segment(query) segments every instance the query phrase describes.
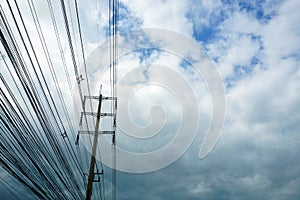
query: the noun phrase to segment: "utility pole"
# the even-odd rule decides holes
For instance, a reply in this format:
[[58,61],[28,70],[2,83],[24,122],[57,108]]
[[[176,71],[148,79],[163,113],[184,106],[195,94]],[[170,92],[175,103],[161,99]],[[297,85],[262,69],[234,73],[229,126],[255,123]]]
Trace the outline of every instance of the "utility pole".
[[[104,174],[103,170],[99,173],[95,173],[94,171],[96,163],[96,155],[98,143],[98,138],[99,134],[102,135],[112,135],[112,155],[113,159],[112,180],[112,199],[115,200],[116,198],[116,156],[115,143],[116,121],[116,112],[109,113],[111,112],[101,112],[102,102],[105,101],[111,101],[112,106],[116,106],[117,102],[117,97],[110,97],[102,96],[101,91],[99,96],[84,96],[83,104],[85,105],[87,99],[94,100],[98,100],[98,106],[97,113],[93,112],[87,112],[84,108],[81,114],[79,125],[82,126],[84,115],[96,116],[95,132],[87,130],[78,131],[78,134],[76,140],[76,145],[80,144],[79,143],[79,135],[88,135],[93,134],[94,136],[92,147],[92,153],[91,157],[88,177],[88,181],[86,189],[86,200],[91,200],[93,186],[93,182],[100,182],[100,177],[95,181],[95,174],[100,175]],[[100,130],[100,117],[112,117],[113,123],[112,130]]]
[[[117,162],[116,155],[116,128],[117,124],[116,120],[117,110],[117,89],[116,85],[117,81],[117,70],[118,48],[118,35],[117,37],[118,29],[119,2],[119,0],[109,0],[109,17],[111,21],[109,19],[109,29],[110,37],[112,37],[112,40],[110,44],[110,48],[111,78],[112,82],[111,95],[113,97],[102,97],[101,92],[100,92],[98,108],[96,116],[97,116],[97,119],[95,128],[93,144],[92,149],[92,154],[89,171],[88,181],[86,193],[86,200],[91,200],[92,194],[92,187],[94,180],[94,174],[95,176],[94,170],[96,159],[96,154],[98,142],[98,134],[112,134],[112,191],[112,200],[116,200],[116,160]],[[100,119],[101,116],[113,117],[113,124],[112,131],[99,131]],[[112,100],[112,113],[101,113],[101,106],[102,100]],[[82,116],[89,114],[95,116],[94,112],[85,112],[84,108],[80,121],[80,124],[82,124]],[[79,131],[76,141],[77,145],[79,138],[80,131]],[[95,97],[86,97],[91,99],[95,99]],[[87,132],[89,135],[89,131],[84,131]],[[84,101],[85,104],[85,98]]]
[[98,106],[96,123],[95,128],[94,138],[93,142],[91,159],[90,164],[88,180],[87,188],[86,193],[86,200],[91,200],[92,192],[92,188],[94,180],[94,169],[96,160],[96,156],[98,141],[99,130],[101,111],[102,97],[101,92],[99,96],[99,101]]

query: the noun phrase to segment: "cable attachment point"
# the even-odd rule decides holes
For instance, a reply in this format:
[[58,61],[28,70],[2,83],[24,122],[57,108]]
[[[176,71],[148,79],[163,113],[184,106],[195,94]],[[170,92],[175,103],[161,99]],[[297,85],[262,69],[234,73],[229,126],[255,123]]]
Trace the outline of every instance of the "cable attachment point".
[[64,138],[68,137],[67,136],[66,131],[65,131],[60,135]]

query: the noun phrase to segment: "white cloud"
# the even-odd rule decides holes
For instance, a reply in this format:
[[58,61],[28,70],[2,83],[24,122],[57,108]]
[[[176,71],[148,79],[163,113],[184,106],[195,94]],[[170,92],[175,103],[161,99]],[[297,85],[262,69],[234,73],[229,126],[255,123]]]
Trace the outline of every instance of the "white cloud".
[[278,16],[274,17],[274,19],[270,21],[270,23],[264,27],[263,31],[262,29],[263,42],[265,49],[265,53],[267,57],[267,61],[270,67],[277,64],[277,63],[282,57],[297,53],[299,57],[300,51],[299,47],[300,41],[300,26],[298,22],[300,15],[297,9],[300,6],[299,1],[289,0],[291,1],[285,1],[279,11]]
[[168,29],[179,32],[188,36],[192,36],[192,25],[185,16],[188,10],[188,4],[186,0],[181,1],[167,0],[168,1],[158,0],[154,1],[150,0],[145,0],[141,1],[137,0],[122,0],[138,17],[142,19],[143,23],[142,28],[155,28]]
[[[263,23],[245,11],[240,11],[236,8],[232,11],[225,11],[229,18],[217,25],[218,33],[216,39],[209,42],[206,46],[211,57],[216,58],[216,64],[224,79],[234,75],[234,65],[250,65],[253,57],[260,59],[260,63],[253,64],[253,73],[241,77],[232,88],[228,88],[230,102],[228,108],[227,124],[225,126],[225,132],[212,155],[204,160],[198,161],[193,152],[199,150],[199,143],[195,144],[183,159],[174,164],[176,178],[182,178],[184,185],[195,194],[212,194],[216,191],[226,190],[238,196],[237,189],[231,188],[229,182],[237,187],[242,186],[246,190],[250,188],[255,189],[260,186],[264,189],[274,190],[279,188],[276,194],[282,197],[295,194],[299,184],[299,180],[292,177],[299,172],[298,163],[292,161],[299,148],[298,123],[300,119],[299,110],[300,71],[299,60],[300,29],[299,24],[300,15],[298,11],[300,1],[294,0],[284,1],[274,18]],[[211,26],[214,14],[222,11],[221,1],[204,1],[198,4],[188,1],[152,1],[124,0],[125,5],[129,7],[135,17],[139,17],[143,22],[142,27],[169,29],[191,36],[193,35],[193,24],[200,29],[206,26]],[[107,13],[103,10],[105,6],[98,5],[93,1],[80,1],[81,13],[86,23],[83,32],[85,36],[86,56],[97,46],[96,37],[100,37],[101,42],[106,36],[103,30],[107,23]],[[180,59],[162,54],[151,59],[160,65],[172,66],[185,77],[191,78],[187,72],[179,68]],[[143,109],[143,104],[148,105],[154,101],[142,102],[149,99],[160,90],[139,96],[137,111],[143,110],[141,114],[134,116],[143,122],[148,122],[149,115]],[[120,60],[119,76],[122,76],[140,64],[139,59],[134,56],[127,56],[127,60]],[[197,97],[201,100],[199,104],[204,118],[208,118],[210,107],[210,100],[203,85],[196,89],[201,89]],[[47,40],[51,48],[55,49],[55,37],[51,31],[52,27],[46,25],[44,29],[47,33]],[[51,54],[59,72],[61,71],[58,52],[53,51]],[[66,55],[68,59],[67,66],[72,66],[66,41],[63,41]],[[187,14],[191,10],[197,11],[194,22],[187,18]],[[264,8],[268,14],[278,7],[265,3],[269,6]],[[276,174],[285,186],[278,186],[274,184]],[[190,105],[187,97],[184,101],[187,110],[192,110],[194,105]],[[151,144],[147,147],[142,145],[138,147],[144,150],[153,150],[149,148],[156,145]],[[89,68],[90,72],[95,79],[101,75]],[[191,181],[181,177],[186,176],[197,177]],[[151,75],[163,79],[162,74],[157,73]],[[284,166],[281,162],[289,162],[289,167]],[[200,172],[204,175],[200,177],[194,176]],[[194,86],[200,82],[195,81],[190,84]],[[173,109],[173,101],[167,108]],[[33,30],[35,28],[30,24],[29,28]],[[101,30],[97,36],[97,27]],[[171,171],[162,171],[173,175]],[[147,186],[149,191],[154,186]],[[102,90],[108,93],[107,87]],[[170,184],[171,180],[163,180]],[[271,170],[275,170],[275,175],[272,174]],[[63,88],[67,88],[64,81]],[[92,83],[99,84],[98,80]],[[161,179],[158,175],[155,179]],[[292,179],[287,181],[286,177]]]
[[255,18],[246,13],[242,12],[235,12],[233,13],[228,16],[231,16],[220,25],[221,27],[220,32],[221,30],[221,34],[225,34],[229,32],[239,34],[250,34],[248,33],[256,34],[260,34],[260,33],[262,26],[258,21],[254,19]]

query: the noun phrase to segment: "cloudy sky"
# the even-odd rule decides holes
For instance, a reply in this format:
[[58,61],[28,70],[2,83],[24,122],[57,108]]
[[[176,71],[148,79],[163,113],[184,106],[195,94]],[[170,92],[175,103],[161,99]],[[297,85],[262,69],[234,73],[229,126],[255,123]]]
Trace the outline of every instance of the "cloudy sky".
[[[135,94],[131,97],[128,109],[131,120],[139,127],[152,123],[153,127],[138,137],[145,137],[151,135],[151,131],[158,132],[164,137],[158,135],[147,140],[140,140],[121,133],[122,131],[130,134],[130,128],[121,118],[118,125],[126,124],[120,132],[118,140],[120,147],[133,152],[143,152],[154,151],[164,145],[171,139],[179,126],[183,124],[191,125],[194,118],[181,119],[185,112],[191,112],[196,106],[200,112],[196,116],[199,120],[195,138],[181,157],[167,167],[149,173],[137,173],[117,172],[117,199],[124,199],[277,199],[300,199],[300,171],[300,122],[300,33],[299,14],[300,0],[262,0],[250,1],[228,0],[154,0],[120,0],[119,32],[125,38],[128,31],[143,28],[168,29],[196,42],[206,54],[205,59],[209,59],[219,73],[225,89],[226,113],[222,134],[213,150],[203,159],[199,159],[199,150],[209,126],[213,108],[208,86],[205,82],[205,77],[195,78],[189,66],[195,64],[185,55],[176,55],[155,49],[145,51],[137,50],[120,58],[119,65],[120,90],[127,91],[126,84],[130,83]],[[85,51],[89,55],[107,39],[107,1],[79,1]],[[190,98],[172,97],[172,87],[178,88],[175,92],[182,93],[186,89],[175,84],[168,76],[160,78],[163,71],[155,71],[157,65],[166,66],[184,78],[193,89],[187,96],[194,94],[197,103],[190,103]],[[39,0],[36,4],[45,29],[52,30],[46,4]],[[0,187],[0,199],[13,199],[3,183]],[[89,65],[88,71],[92,82],[97,83],[96,69]],[[154,82],[167,79],[165,88],[145,83]],[[49,31],[49,44],[54,41],[53,32]],[[9,183],[9,177],[1,171],[1,177]],[[60,60],[58,52],[53,52],[54,60]],[[163,110],[150,109],[156,105],[162,106]],[[61,81],[67,89],[67,79]],[[186,47],[177,40],[176,45]],[[5,8],[5,1],[0,0],[1,4]],[[177,109],[178,100],[182,105]],[[26,2],[22,1],[22,5],[26,8]],[[189,64],[184,64],[183,60],[187,60]],[[93,61],[93,54],[88,59]],[[154,110],[152,122],[150,117]],[[164,121],[162,129],[160,121]],[[143,166],[140,162],[134,164]],[[110,182],[109,175],[106,183]],[[132,81],[139,82],[132,85]]]

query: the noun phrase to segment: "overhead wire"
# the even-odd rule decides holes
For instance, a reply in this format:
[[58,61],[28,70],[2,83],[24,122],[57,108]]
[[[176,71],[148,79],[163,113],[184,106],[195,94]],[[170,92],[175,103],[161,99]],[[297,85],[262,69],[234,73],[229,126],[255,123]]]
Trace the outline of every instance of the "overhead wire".
[[[29,88],[30,84],[31,83],[25,82],[24,81],[23,86],[28,89],[31,88],[32,88],[32,86],[30,87]],[[11,56],[10,56],[13,63],[16,64],[15,59],[12,55],[11,53]],[[9,52],[10,51],[8,45],[6,44],[3,45],[7,47],[6,50]],[[22,74],[17,75],[22,78],[23,77]],[[26,94],[30,94],[28,92],[30,91],[26,91],[28,93]],[[4,37],[1,38],[4,39]],[[4,41],[3,39],[2,42]],[[25,73],[26,75],[26,72]]]
[[[9,173],[28,188],[38,197],[44,199],[83,199],[84,182],[78,181],[78,173],[83,180],[85,179],[84,166],[78,145],[72,145],[68,136],[68,129],[75,143],[75,131],[69,113],[50,54],[46,40],[34,5],[33,0],[27,0],[38,38],[37,42],[40,43],[53,81],[55,90],[51,90],[42,63],[34,45],[17,1],[14,0],[14,9],[10,0],[6,1],[15,30],[13,32],[1,6],[0,13],[0,39],[11,65],[6,62],[1,52],[2,59],[13,82],[14,88],[7,84],[6,79],[0,73],[0,151],[0,164]],[[109,30],[113,40],[110,46],[111,65],[110,69],[111,95],[116,98],[116,88],[117,42],[118,1],[109,0]],[[85,112],[85,98],[81,84],[79,80],[80,76],[78,65],[74,48],[77,48],[73,21],[70,13],[74,39],[72,39],[66,8],[63,0],[60,0],[61,9],[74,71],[83,112]],[[63,49],[60,36],[51,1],[47,0],[50,15],[68,83],[70,94],[74,92]],[[88,95],[91,96],[91,92],[86,61],[81,25],[77,0],[75,0],[74,4],[82,58]],[[104,175],[99,175],[101,177],[97,191],[99,199],[105,199],[105,188]],[[96,163],[96,172],[103,171],[103,166],[101,161]],[[112,112],[116,115],[117,104],[116,99],[112,106]],[[90,123],[84,115],[85,125],[89,131]],[[60,105],[53,99],[56,91]],[[112,135],[112,143],[115,149],[115,134]],[[89,102],[91,110],[93,110],[93,104],[90,97]],[[115,132],[116,120],[114,116],[113,126]],[[13,90],[17,91],[18,98],[15,96]],[[18,97],[22,100],[20,105]],[[112,174],[114,181],[116,175]],[[98,154],[101,155],[98,147]]]
[[34,199],[34,196],[29,197],[31,198],[27,197],[27,195],[23,195],[25,194],[20,192],[22,191],[20,191],[14,187],[11,183],[7,181],[3,178],[0,175],[0,182],[4,183],[1,185],[4,185],[8,190],[13,197],[19,200],[25,200],[23,199],[32,200],[33,197]]
[[[47,62],[51,72],[52,77],[54,81],[56,90],[58,94],[59,99],[63,108],[63,111],[65,115],[71,132],[73,137],[74,143],[75,141],[75,133],[74,128],[71,121],[69,113],[66,107],[66,104],[63,97],[58,81],[57,76],[52,63],[47,45],[45,41],[45,38],[41,28],[39,20],[35,10],[34,4],[32,4],[32,9],[30,5],[30,7],[33,19],[35,16],[35,20],[34,20],[40,40],[42,44],[44,53],[45,53],[45,57],[47,58]],[[61,123],[64,130],[63,131],[62,136],[65,140],[63,141],[66,143],[67,149],[68,150],[72,160],[75,164],[78,169],[83,174],[82,169],[79,163],[78,162],[78,158],[75,156],[77,155],[74,150],[74,147],[72,146],[66,130],[65,129],[61,118],[59,118]],[[47,88],[51,98],[52,96],[48,86]],[[55,106],[56,110],[58,116],[60,114]],[[50,99],[52,99],[52,103],[55,105],[53,98]],[[41,74],[43,74],[42,70],[40,69]],[[24,24],[24,28],[26,31],[26,28]],[[29,36],[27,40],[30,40]],[[46,84],[45,78],[44,80],[45,84]],[[21,18],[21,13],[19,13]]]
[[[32,60],[28,50],[18,24],[16,20],[15,15],[10,4],[8,0],[7,1],[7,2],[16,27],[18,31],[21,40],[23,44],[29,59],[32,67],[33,66],[34,66],[33,60]],[[32,94],[38,98],[38,99],[42,99],[41,98],[35,88],[33,81],[28,72],[25,71],[26,76],[29,84],[32,89]],[[58,154],[60,157],[60,162],[63,163],[67,173],[69,173],[69,174],[72,180],[73,178],[72,172],[69,168],[69,163],[65,162],[64,159],[65,155],[59,152]],[[45,99],[48,106],[51,107],[50,103],[47,98],[42,86],[41,81],[39,77],[35,68],[33,67],[33,71],[34,71],[36,76],[43,95],[46,97]],[[52,114],[53,118],[58,129],[62,132],[61,128],[62,127],[64,130],[62,121],[59,115],[58,116],[60,122],[61,122],[61,127],[58,123],[58,122],[52,109],[49,109],[51,114]],[[50,95],[50,98],[53,104],[56,111],[58,113],[57,108],[52,97],[48,86],[43,75],[42,73],[42,75],[43,79]],[[33,47],[31,41],[30,43],[36,59],[37,64],[40,70],[41,70],[41,68],[37,58]],[[54,130],[52,126],[50,120],[45,120],[46,124],[51,125],[47,127],[52,127],[51,129]],[[68,183],[66,181],[65,184],[70,185],[76,184],[73,181]],[[53,141],[57,140],[57,138],[55,137],[51,137],[49,138]],[[58,151],[58,146],[54,144],[55,150],[56,151]],[[22,23],[24,22],[21,15],[20,16]],[[39,100],[35,102],[41,105],[39,102],[42,102]],[[28,34],[25,26],[25,31],[28,37]],[[43,107],[41,111],[46,109],[43,105],[42,108]],[[79,187],[77,186],[75,185],[75,187]],[[18,11],[18,6],[17,9]]]
[[109,21],[110,51],[110,79],[111,93],[113,98],[116,98],[111,106],[111,108],[114,118],[113,116],[112,126],[113,130],[112,141],[112,199],[116,199],[116,133],[116,126],[117,98],[117,76],[116,71],[117,73],[118,51],[118,25],[119,5],[119,1],[117,0],[110,0],[109,3]]
[[[81,51],[83,63],[85,74],[85,76],[87,84],[88,95],[91,96],[91,93],[89,79],[87,67],[85,53],[85,51],[83,43],[82,32],[80,20],[79,13],[78,4],[77,0],[74,1],[75,9],[75,10],[77,21],[79,35],[81,48]],[[99,162],[96,163],[96,168],[99,172],[98,163],[100,164],[100,169],[103,173],[104,170],[103,165],[101,161],[101,155],[100,148],[96,148],[98,149],[98,157],[100,158],[100,162]],[[91,110],[95,110],[93,108],[92,100],[90,97],[89,101]],[[102,199],[101,190],[100,191],[100,199]],[[94,128],[95,126],[95,121],[93,119],[94,124]],[[101,182],[98,183],[101,185]]]
[[[80,77],[79,73],[78,68],[75,57],[74,48],[72,43],[72,39],[69,27],[69,24],[66,12],[66,8],[63,0],[60,0],[62,15],[63,13],[64,25],[66,30],[68,41],[72,61],[76,79],[77,79],[77,84],[80,98],[81,106],[84,113],[85,111],[85,102],[81,84],[80,83]],[[89,124],[86,115],[84,115],[84,117],[86,124],[87,130],[89,130]],[[91,148],[92,146],[91,138],[89,136],[89,142]]]
[[[69,24],[66,12],[66,8],[63,0],[60,1],[62,14],[63,14],[64,24],[66,30],[68,41],[69,47],[71,52],[71,56],[74,70],[77,81],[77,84],[81,102],[81,106],[84,113],[85,111],[85,98],[83,94],[82,89],[80,82],[80,77],[79,73],[78,68],[75,57],[74,48],[72,43],[72,39],[70,31]],[[90,130],[86,114],[85,116],[84,114],[84,118],[86,125],[87,130]],[[89,143],[90,147],[92,147],[92,143],[90,135],[89,136]],[[87,160],[87,157],[86,158]]]
[[[29,167],[26,168],[32,170],[36,169],[40,172],[29,175],[30,178],[34,177],[39,174],[43,174],[40,170],[43,165],[43,164],[37,168],[37,162],[35,161],[39,161],[40,157],[40,156],[37,157],[35,155],[40,152],[34,152],[32,147],[31,149],[31,147],[30,143],[28,143],[27,137],[24,138],[23,132],[24,134],[25,132],[28,137],[28,133],[22,124],[22,121],[17,117],[19,117],[9,101],[6,96],[1,89],[1,97],[5,99],[1,99],[1,105],[2,113],[4,113],[5,114],[1,116],[2,122],[3,127],[6,127],[6,130],[8,130],[12,133],[8,135],[15,140],[19,146],[24,152],[26,156],[30,159],[29,163],[24,161],[25,157],[23,156],[19,157],[17,162],[11,162],[14,164],[12,165],[17,164],[21,161],[27,165],[29,165],[33,164],[35,168],[27,166]],[[10,145],[15,143],[5,143],[8,144],[4,147],[7,148],[14,148],[14,150],[10,150],[10,155],[15,154],[14,158],[15,157],[22,154],[19,152],[19,148],[16,149],[16,146],[14,146]],[[23,134],[13,134],[12,130],[16,130],[13,132],[21,133]],[[6,86],[5,81],[4,82],[2,75],[1,80]],[[19,126],[22,126],[22,133],[19,127]],[[32,157],[36,157],[36,158],[32,160]],[[41,180],[45,179],[41,176]],[[19,138],[23,138],[21,140],[17,139]],[[7,121],[11,123],[8,124]],[[2,139],[5,140],[6,138]],[[14,97],[13,100],[15,99]]]
[[[66,65],[66,60],[63,49],[60,37],[60,33],[59,33],[56,20],[54,14],[52,4],[50,0],[47,0],[49,10],[52,24],[55,32],[56,39],[59,49],[62,62],[67,80],[70,93],[71,97],[72,95],[74,99],[75,98],[73,95],[74,91],[72,85],[70,76],[67,64]],[[83,170],[84,166],[80,150],[80,146],[78,145],[74,145],[76,146],[76,150],[78,155],[80,165]],[[84,150],[85,156],[86,159],[87,157],[86,150],[85,152]],[[76,109],[76,105],[74,105],[74,106],[75,111],[79,111]],[[72,103],[76,104],[76,102],[74,102]],[[83,179],[84,181],[84,177],[83,176]],[[84,174],[82,175],[84,176]],[[87,164],[87,161],[86,162]]]

